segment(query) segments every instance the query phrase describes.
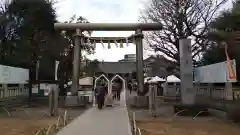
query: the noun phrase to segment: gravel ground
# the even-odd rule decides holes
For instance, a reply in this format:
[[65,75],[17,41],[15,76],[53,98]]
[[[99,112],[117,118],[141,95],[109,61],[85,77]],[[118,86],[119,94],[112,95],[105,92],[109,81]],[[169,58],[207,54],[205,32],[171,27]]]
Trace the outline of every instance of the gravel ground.
[[[57,122],[58,117],[51,117],[46,115],[48,108],[40,107],[42,108],[26,108],[25,111],[21,110],[19,110],[11,112],[12,116],[10,118],[7,113],[8,112],[2,111],[0,113],[0,134],[3,135],[35,135],[37,131],[41,129],[42,128],[46,128],[50,125],[52,124],[56,124]],[[85,109],[78,108],[74,109],[70,108],[67,108],[69,121],[70,120],[72,120],[76,117],[82,114],[85,110]],[[59,116],[64,116],[64,113],[66,109],[59,109]]]
[[[134,111],[135,112],[137,127],[141,129],[142,133],[142,135],[239,135],[240,131],[239,125],[231,124],[217,118],[213,116],[209,116],[203,117],[204,116],[198,117],[194,120],[190,117],[176,116],[174,120],[173,119],[174,114],[171,106],[162,106],[162,107],[158,109],[156,118],[152,117],[148,110],[138,109],[129,109],[129,113],[130,112]],[[132,114],[130,114],[130,117],[132,117]]]
[[204,119],[200,118],[196,120],[189,119],[187,118],[183,118],[174,120],[166,118],[158,118],[158,119],[146,121],[137,121],[137,126],[141,129],[142,133],[142,135],[239,135],[240,131],[240,129],[238,126],[229,124],[230,123],[225,123],[222,121],[215,119]]

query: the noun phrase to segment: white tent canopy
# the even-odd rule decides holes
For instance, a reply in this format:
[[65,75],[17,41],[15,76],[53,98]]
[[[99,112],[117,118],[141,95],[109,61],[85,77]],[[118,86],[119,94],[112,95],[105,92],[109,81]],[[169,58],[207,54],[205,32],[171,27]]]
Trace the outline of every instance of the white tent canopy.
[[152,77],[147,77],[145,78],[144,79],[144,83],[149,82],[147,81],[151,80]]
[[175,76],[173,75],[171,75],[167,77],[167,82],[181,82],[181,80]]
[[[79,79],[79,85],[93,85],[93,77],[87,77]],[[72,81],[70,81],[69,83],[68,81],[68,85],[72,85]]]
[[157,76],[153,77],[152,78],[152,79],[147,82],[151,82],[149,83],[153,82],[165,82],[165,79],[161,78]]

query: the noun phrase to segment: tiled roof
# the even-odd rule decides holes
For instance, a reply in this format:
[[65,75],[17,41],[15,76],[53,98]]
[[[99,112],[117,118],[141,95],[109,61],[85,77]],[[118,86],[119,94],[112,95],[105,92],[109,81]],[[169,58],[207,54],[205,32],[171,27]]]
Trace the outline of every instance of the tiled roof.
[[[120,61],[118,62],[100,62],[98,68],[98,72],[111,73],[129,73],[136,72],[136,62],[128,61]],[[151,71],[147,73],[151,76],[155,76],[157,75],[162,77],[167,76],[167,72],[165,68],[168,67],[169,64],[164,57],[160,56],[161,57],[156,57],[152,56],[144,60],[144,67],[148,68]]]

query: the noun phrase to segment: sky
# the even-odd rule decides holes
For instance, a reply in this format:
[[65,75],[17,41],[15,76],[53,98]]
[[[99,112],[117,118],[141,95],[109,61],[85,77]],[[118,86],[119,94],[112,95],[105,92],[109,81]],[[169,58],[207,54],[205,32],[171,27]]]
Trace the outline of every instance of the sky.
[[[136,23],[138,22],[141,10],[146,7],[150,0],[55,0],[58,1],[54,6],[56,10],[58,18],[60,22],[68,21],[73,15],[82,16],[86,18],[89,22],[94,23]],[[135,54],[136,46],[131,44],[127,47],[125,44],[123,48],[116,48],[114,44],[112,44],[112,49],[107,49],[107,44],[105,44],[105,50],[101,44],[97,44],[96,51],[95,49],[95,54],[88,56],[88,58],[93,59],[97,59],[101,61],[117,61],[124,58],[124,54]],[[96,32],[93,32],[92,36],[99,37],[126,37],[131,35],[135,32],[129,32],[119,31],[113,32],[100,31]],[[149,47],[146,43],[143,43],[143,48],[144,58],[149,56],[155,54]],[[224,9],[228,8],[232,6],[232,0],[228,0],[228,4],[225,4]],[[0,3],[4,1],[0,0]]]
[[[58,20],[62,22],[69,20],[71,16],[75,14],[78,16],[82,16],[86,18],[89,22],[94,23],[137,23],[139,19],[140,12],[147,4],[149,0],[60,0],[55,6],[56,11],[58,16]],[[131,44],[130,44],[128,48],[125,44],[123,48],[116,48],[114,44],[112,44],[112,49],[107,49],[107,44],[105,44],[105,50],[101,44],[97,44],[95,54],[88,56],[88,58],[93,59],[97,59],[101,61],[117,61],[124,58],[124,54],[135,54],[136,46]],[[113,32],[99,31],[93,33],[92,36],[103,37],[125,37],[130,36],[134,32],[129,32],[119,31]],[[143,49],[145,58],[150,55],[155,53],[153,51],[149,51],[149,48],[145,42],[143,45],[145,49]],[[231,7],[231,0],[229,1],[225,8]]]
[[[92,23],[137,23],[139,18],[141,9],[143,9],[148,0],[60,0],[55,6],[57,13],[59,21],[63,22],[69,20],[71,16],[75,14],[78,16],[82,16]],[[101,61],[116,61],[124,58],[124,54],[135,54],[136,46],[131,43],[128,47],[125,43],[123,48],[116,48],[113,43],[111,49],[107,49],[107,44],[105,44],[105,50],[101,44],[97,44],[95,54],[88,56],[88,58],[93,59],[97,59]],[[131,35],[135,32],[118,31],[110,32],[103,31],[93,32],[92,36],[102,37],[126,37]],[[144,57],[154,53],[151,51],[144,51]],[[147,48],[146,44],[144,44],[144,48]]]

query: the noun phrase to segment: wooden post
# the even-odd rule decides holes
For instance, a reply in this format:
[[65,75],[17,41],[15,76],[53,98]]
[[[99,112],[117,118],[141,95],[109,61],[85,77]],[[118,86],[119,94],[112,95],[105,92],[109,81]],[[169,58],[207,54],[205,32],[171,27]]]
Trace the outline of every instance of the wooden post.
[[49,99],[49,112],[50,116],[54,116],[54,113],[53,108],[54,110],[53,104],[54,100],[53,102],[53,90],[50,86],[49,91],[49,95],[48,93]]
[[4,92],[4,97],[7,97],[9,94],[8,88],[7,84],[3,84]]
[[54,88],[53,92],[54,90],[54,115],[57,116],[58,116],[58,102],[59,92],[59,88],[57,84],[55,84]]
[[150,85],[149,83],[149,110],[151,114],[152,112],[152,88],[153,88],[151,83]]
[[156,117],[157,104],[156,103],[157,90],[157,86],[155,83],[153,87],[152,97],[153,107],[151,108],[153,108],[152,112],[152,116],[155,117]]

